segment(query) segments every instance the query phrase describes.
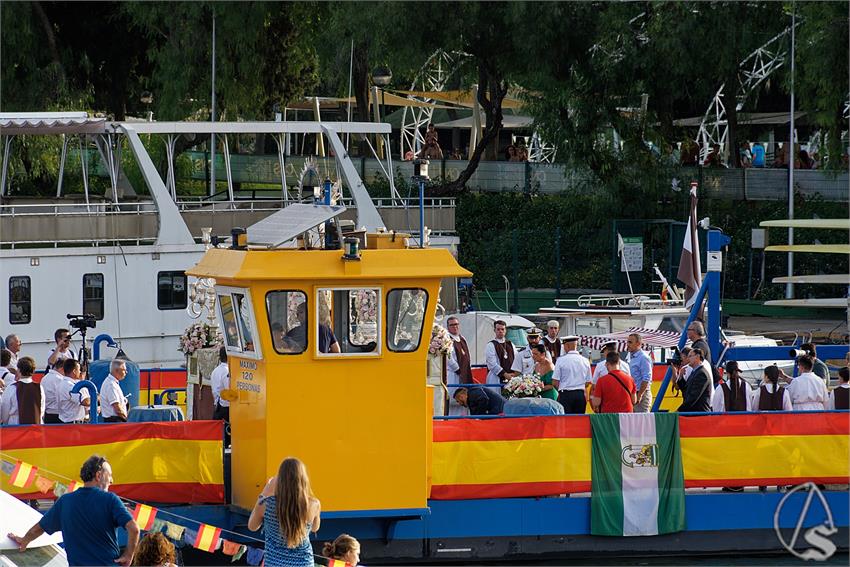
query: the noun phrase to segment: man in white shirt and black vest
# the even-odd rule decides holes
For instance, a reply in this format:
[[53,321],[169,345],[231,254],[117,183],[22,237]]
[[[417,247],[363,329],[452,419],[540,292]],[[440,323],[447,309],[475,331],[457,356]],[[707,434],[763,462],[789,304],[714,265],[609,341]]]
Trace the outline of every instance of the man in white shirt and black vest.
[[[527,336],[528,346],[517,348],[517,355],[514,360],[512,366],[512,370],[521,374],[533,374],[535,365],[535,362],[532,356],[532,350],[535,345],[539,344],[543,334],[542,330],[536,327],[533,327],[527,330]],[[551,360],[551,355],[547,349],[546,358]]]
[[494,321],[494,339],[487,344],[485,350],[485,359],[488,371],[486,383],[491,384],[504,384],[519,373],[512,370],[513,363],[516,356],[516,350],[513,344],[505,338],[507,329],[505,321],[501,320]]
[[547,350],[554,365],[557,361],[558,357],[563,355],[565,352],[561,340],[558,336],[560,326],[558,320],[551,320],[547,322],[547,333],[543,339],[543,343]]

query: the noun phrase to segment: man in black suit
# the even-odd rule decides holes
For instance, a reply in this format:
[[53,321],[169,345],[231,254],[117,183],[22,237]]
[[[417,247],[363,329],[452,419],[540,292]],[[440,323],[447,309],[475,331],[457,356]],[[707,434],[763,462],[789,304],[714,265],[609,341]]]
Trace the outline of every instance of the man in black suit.
[[462,387],[457,389],[454,394],[454,398],[460,405],[469,409],[470,415],[497,415],[503,413],[505,400],[499,393],[495,392],[490,388],[479,386],[472,386],[468,388]]
[[693,348],[688,355],[688,362],[692,369],[687,379],[680,378],[677,383],[683,397],[683,404],[676,410],[680,412],[711,412],[710,401],[713,381],[709,370],[704,362],[704,355],[702,350],[698,348]]

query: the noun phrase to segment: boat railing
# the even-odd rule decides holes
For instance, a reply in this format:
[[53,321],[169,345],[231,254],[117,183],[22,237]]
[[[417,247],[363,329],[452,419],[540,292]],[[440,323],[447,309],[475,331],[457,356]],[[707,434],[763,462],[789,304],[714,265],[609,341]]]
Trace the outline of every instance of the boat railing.
[[637,308],[680,307],[684,306],[684,301],[664,298],[660,294],[645,294],[590,294],[582,295],[577,298],[555,300],[556,307],[601,308]]

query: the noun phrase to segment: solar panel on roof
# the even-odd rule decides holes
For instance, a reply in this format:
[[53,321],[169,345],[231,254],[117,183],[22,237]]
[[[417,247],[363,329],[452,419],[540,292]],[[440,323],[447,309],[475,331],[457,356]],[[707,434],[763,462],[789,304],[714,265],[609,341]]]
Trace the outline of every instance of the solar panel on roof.
[[292,204],[247,228],[248,244],[270,248],[274,248],[295,238],[301,234],[331,219],[345,211],[346,207],[339,205]]

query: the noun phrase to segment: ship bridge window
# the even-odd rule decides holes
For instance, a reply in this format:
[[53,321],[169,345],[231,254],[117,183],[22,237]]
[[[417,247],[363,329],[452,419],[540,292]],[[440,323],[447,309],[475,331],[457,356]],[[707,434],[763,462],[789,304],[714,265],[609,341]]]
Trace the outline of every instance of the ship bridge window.
[[245,289],[235,288],[217,287],[218,307],[227,351],[251,358],[261,358],[260,346],[255,340],[255,319],[249,292]]
[[337,354],[350,355],[380,355],[381,288],[351,288],[339,289],[317,289],[316,314],[318,340],[315,351],[319,355]]
[[266,293],[266,305],[268,318],[272,336],[272,343],[276,352],[280,354],[300,354],[306,350],[308,339],[308,311],[307,298],[305,292],[294,290],[277,290]]
[[421,340],[424,318],[428,302],[428,294],[424,289],[414,288],[412,289],[392,289],[387,296],[387,346],[390,351],[399,352],[411,352],[417,350]]
[[10,324],[28,324],[31,320],[31,280],[29,276],[14,276],[9,278],[9,320]]
[[157,274],[157,305],[159,310],[168,310],[185,309],[187,305],[187,279],[184,271],[164,271]]
[[92,314],[96,320],[104,320],[104,276],[100,273],[83,274],[83,297],[82,314]]

